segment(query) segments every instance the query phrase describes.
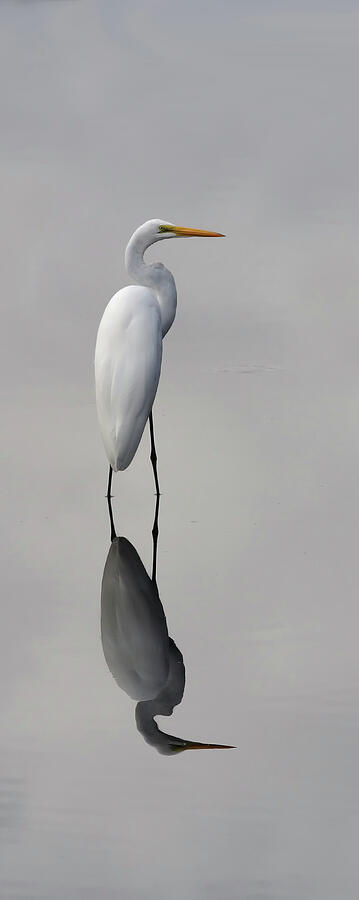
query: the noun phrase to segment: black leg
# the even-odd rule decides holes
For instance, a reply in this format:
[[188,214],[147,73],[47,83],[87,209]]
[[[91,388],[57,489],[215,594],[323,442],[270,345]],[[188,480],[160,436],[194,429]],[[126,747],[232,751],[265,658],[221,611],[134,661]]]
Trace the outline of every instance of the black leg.
[[154,476],[156,491],[156,496],[159,497],[160,495],[160,490],[158,478],[157,467],[157,457],[155,445],[154,432],[152,410],[149,416],[150,437],[151,441],[151,449],[150,458],[152,465]]
[[111,538],[111,544],[117,537],[114,524],[113,513],[112,509],[111,496],[108,496],[107,499],[109,515],[110,520]]
[[157,559],[157,547],[159,531],[158,525],[159,505],[160,501],[160,497],[159,492],[156,496],[155,515],[152,529],[153,547],[152,572],[152,580],[156,585]]
[[111,491],[112,479],[113,471],[111,466],[110,464],[109,470],[108,483],[107,492],[106,496],[108,500],[111,498]]

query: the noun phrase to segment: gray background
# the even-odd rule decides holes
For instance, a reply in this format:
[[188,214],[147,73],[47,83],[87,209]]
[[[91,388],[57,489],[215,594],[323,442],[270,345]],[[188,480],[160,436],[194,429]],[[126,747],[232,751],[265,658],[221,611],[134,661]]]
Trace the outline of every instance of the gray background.
[[[1,201],[2,597],[0,675],[2,737],[0,759],[1,897],[43,900],[170,898],[174,900],[353,900],[357,898],[358,746],[357,560],[358,514],[358,138],[359,15],[357,3],[134,0],[2,0],[0,7]],[[235,743],[239,750],[161,757],[144,743],[134,726],[133,703],[112,681],[102,654],[99,629],[100,583],[109,540],[104,492],[107,468],[94,410],[92,360],[97,325],[107,300],[126,280],[122,253],[132,230],[149,216],[225,232],[226,241],[165,241],[152,252],[173,270],[179,291],[178,316],[166,342],[155,416],[162,491],[158,585],[170,631],[184,655],[188,680],[183,703],[161,727],[190,739]],[[150,564],[153,488],[146,435],[131,469],[115,478],[117,529],[134,543],[146,566]]]

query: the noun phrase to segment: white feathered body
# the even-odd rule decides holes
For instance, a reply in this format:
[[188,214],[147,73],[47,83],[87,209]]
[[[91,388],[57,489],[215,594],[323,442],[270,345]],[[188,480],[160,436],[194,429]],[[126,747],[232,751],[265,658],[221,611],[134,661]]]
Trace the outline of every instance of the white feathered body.
[[132,285],[122,289],[114,295],[106,307],[98,329],[95,354],[96,403],[101,434],[109,462],[114,471],[126,469],[132,461],[139,444],[155,398],[160,375],[162,355],[162,328],[160,307],[156,296],[147,287]]

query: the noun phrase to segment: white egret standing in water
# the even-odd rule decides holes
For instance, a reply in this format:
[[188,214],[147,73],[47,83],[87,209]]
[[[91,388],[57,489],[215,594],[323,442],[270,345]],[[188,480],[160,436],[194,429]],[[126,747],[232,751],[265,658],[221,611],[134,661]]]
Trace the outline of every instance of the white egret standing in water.
[[177,296],[175,281],[170,271],[161,263],[145,264],[144,253],[153,243],[165,239],[183,237],[222,237],[219,233],[177,226],[159,219],[153,219],[145,223],[134,232],[126,248],[125,261],[128,274],[136,283],[123,288],[112,297],[105,310],[98,329],[95,358],[96,404],[101,434],[110,466],[107,496],[111,494],[112,472],[126,469],[135,455],[146,423],[149,418],[151,445],[151,456],[157,495],[159,491],[152,411],[160,375],[162,352],[162,340],[174,321],[176,312]]

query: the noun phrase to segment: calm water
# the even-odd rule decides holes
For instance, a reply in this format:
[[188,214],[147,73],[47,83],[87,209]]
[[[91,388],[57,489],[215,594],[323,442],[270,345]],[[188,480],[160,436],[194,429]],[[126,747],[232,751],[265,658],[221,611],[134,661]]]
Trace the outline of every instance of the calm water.
[[[358,894],[358,539],[359,364],[357,118],[359,17],[355,3],[192,2],[3,0],[0,9],[2,344],[2,600],[0,672],[2,738],[0,753],[1,900],[71,900],[75,898],[205,900],[356,900]],[[103,574],[111,542],[105,494],[107,470],[95,418],[92,363],[97,324],[109,296],[126,281],[122,251],[133,228],[151,216],[227,233],[226,241],[168,242],[153,251],[173,270],[179,291],[178,316],[165,344],[161,383],[154,411],[161,486],[156,594],[151,577],[154,494],[147,433],[130,470],[115,477],[113,507],[122,556],[107,562],[122,591],[108,592]],[[157,728],[175,738],[235,745],[237,750],[157,753],[153,707],[134,710],[151,677],[159,688],[161,713]],[[145,687],[134,683],[133,660],[144,659]]]

